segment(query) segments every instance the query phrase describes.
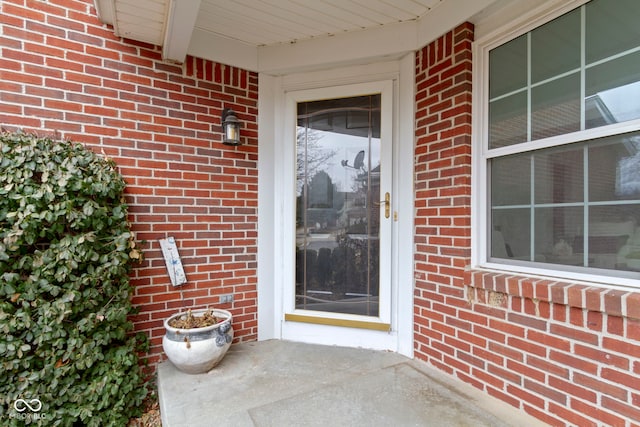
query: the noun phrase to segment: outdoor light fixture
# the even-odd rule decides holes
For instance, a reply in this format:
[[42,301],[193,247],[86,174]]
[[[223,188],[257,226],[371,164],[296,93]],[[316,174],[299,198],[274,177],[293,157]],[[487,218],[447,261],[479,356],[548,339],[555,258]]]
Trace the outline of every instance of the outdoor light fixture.
[[222,113],[222,121],[223,139],[223,143],[227,145],[233,145],[235,146],[240,145],[240,122],[237,118],[234,111],[230,109],[225,108]]

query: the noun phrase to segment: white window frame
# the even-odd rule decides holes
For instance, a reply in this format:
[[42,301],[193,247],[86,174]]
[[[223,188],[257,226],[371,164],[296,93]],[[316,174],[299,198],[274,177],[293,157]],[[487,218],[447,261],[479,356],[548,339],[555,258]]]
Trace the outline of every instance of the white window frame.
[[499,263],[490,261],[488,250],[489,234],[489,200],[488,163],[490,159],[534,149],[540,149],[566,145],[566,144],[609,136],[613,136],[640,130],[640,119],[570,133],[533,141],[492,149],[488,149],[488,142],[489,62],[489,51],[535,29],[548,22],[587,3],[590,0],[580,0],[571,2],[552,1],[540,7],[523,14],[517,19],[478,39],[474,43],[472,139],[472,240],[471,263],[472,268],[492,270],[500,272],[581,282],[595,283],[626,288],[640,288],[640,273],[637,278],[618,277],[598,274],[567,271],[556,269]]

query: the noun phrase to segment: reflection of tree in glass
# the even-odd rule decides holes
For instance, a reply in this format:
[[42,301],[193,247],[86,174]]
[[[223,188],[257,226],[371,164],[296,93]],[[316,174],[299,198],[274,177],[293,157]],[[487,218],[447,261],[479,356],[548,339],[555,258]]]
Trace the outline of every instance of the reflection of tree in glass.
[[316,175],[318,171],[327,170],[331,165],[330,159],[337,154],[337,150],[333,149],[328,149],[320,144],[323,135],[316,130],[299,126],[297,129],[297,155],[296,176],[297,184],[296,189],[298,195],[301,195],[304,183],[307,179]]
[[308,207],[313,208],[333,208],[333,197],[335,190],[334,185],[329,175],[325,172],[321,170],[312,177],[309,184],[308,193]]

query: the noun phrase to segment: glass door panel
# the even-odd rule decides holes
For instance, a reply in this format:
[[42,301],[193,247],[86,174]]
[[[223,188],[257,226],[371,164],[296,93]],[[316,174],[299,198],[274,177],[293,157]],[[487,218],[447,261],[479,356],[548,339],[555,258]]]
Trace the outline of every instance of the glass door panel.
[[295,304],[295,309],[379,317],[380,275],[380,238],[381,204],[385,204],[380,185],[381,169],[381,94],[297,103],[296,217]]

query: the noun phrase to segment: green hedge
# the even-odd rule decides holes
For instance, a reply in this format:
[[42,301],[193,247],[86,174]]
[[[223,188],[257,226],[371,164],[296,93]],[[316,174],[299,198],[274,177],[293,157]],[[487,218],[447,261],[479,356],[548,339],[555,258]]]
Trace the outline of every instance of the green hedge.
[[1,133],[0,138],[0,364],[0,425],[126,425],[128,419],[137,414],[147,391],[137,354],[147,349],[147,338],[143,335],[131,335],[132,324],[127,318],[133,311],[128,273],[134,260],[140,257],[130,232],[123,194],[125,183],[113,162],[102,158],[80,145],[22,133]]

